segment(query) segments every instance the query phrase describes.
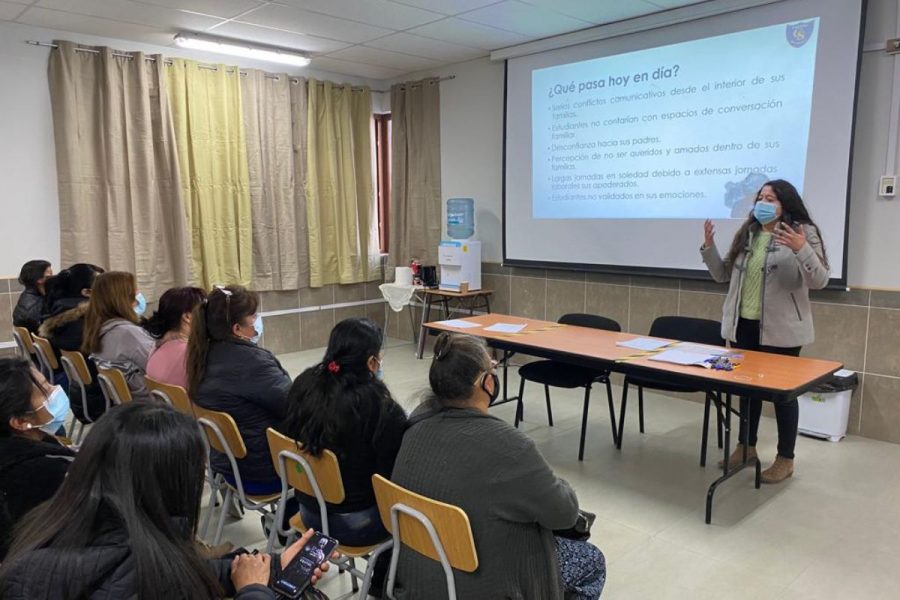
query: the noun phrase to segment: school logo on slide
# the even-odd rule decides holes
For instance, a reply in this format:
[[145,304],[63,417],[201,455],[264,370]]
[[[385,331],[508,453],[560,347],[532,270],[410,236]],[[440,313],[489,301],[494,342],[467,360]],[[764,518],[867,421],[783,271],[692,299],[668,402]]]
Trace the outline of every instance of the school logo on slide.
[[788,24],[786,27],[786,35],[788,43],[793,47],[798,48],[806,44],[810,38],[814,27],[814,20],[794,24]]

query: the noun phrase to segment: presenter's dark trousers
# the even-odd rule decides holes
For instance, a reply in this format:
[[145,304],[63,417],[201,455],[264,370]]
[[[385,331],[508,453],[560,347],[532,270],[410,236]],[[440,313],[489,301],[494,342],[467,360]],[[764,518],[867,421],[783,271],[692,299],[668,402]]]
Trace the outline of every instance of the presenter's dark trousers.
[[[774,402],[778,435],[778,455],[793,460],[799,421],[799,404],[796,398],[786,402]],[[799,356],[802,347],[792,347],[788,348],[760,345],[760,321],[739,318],[734,347],[741,349],[793,356]],[[741,396],[740,403],[741,414],[748,417],[748,425],[742,419],[738,440],[747,440],[749,446],[755,448],[762,410],[762,400]]]

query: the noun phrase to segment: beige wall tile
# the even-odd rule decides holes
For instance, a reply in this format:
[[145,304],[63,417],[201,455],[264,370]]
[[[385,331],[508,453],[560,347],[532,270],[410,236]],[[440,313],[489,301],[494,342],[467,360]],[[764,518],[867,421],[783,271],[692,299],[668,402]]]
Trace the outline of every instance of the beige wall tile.
[[523,317],[537,319],[544,319],[545,315],[546,293],[546,280],[525,277],[513,276],[511,280],[510,293],[510,314]]
[[367,317],[365,305],[358,305],[360,306],[346,307],[334,309],[334,319],[335,325],[345,319],[352,318],[360,318]]
[[679,279],[650,276],[631,276],[631,285],[635,287],[647,287],[663,289],[679,289],[680,285]]
[[562,316],[569,313],[585,313],[586,283],[577,281],[548,280],[547,285],[545,318],[550,321],[556,321]]
[[[383,304],[368,304],[364,306],[367,317],[378,324],[383,330],[385,323],[385,311],[388,305],[381,303]],[[407,309],[404,309],[404,314]]]
[[623,331],[628,331],[629,307],[629,298],[630,292],[629,287],[602,283],[586,283],[586,313],[602,316],[616,320],[621,326]]
[[360,301],[365,300],[366,290],[366,283],[356,283],[358,284],[338,285],[334,286],[334,294],[335,302],[338,303]]
[[262,346],[276,354],[295,352],[301,349],[300,313],[264,317],[264,332]]
[[267,291],[259,292],[261,307],[262,311],[271,311],[299,308],[299,296],[297,290],[288,290],[286,291]]
[[313,306],[324,306],[333,304],[335,295],[333,284],[319,288],[304,288],[299,291],[300,305],[303,308]]
[[898,333],[900,333],[900,310],[891,309],[871,308],[869,317],[868,338],[868,346],[866,352],[865,372],[870,373],[900,377],[900,345],[898,345]]
[[900,389],[900,378],[883,377],[867,373],[863,387],[862,414],[860,432],[865,437],[896,443],[900,443]]
[[368,282],[364,284],[365,288],[365,299],[369,300],[376,299],[382,299],[383,295],[379,287],[383,282]]
[[301,313],[300,329],[301,335],[301,349],[304,350],[326,347],[330,333],[334,325],[334,309],[327,310]]
[[723,304],[726,297],[722,294],[698,292],[691,292],[681,291],[679,301],[679,312],[680,316],[708,319],[717,321],[721,321],[723,312]]
[[12,333],[12,310],[14,298],[17,302],[18,295],[0,294],[0,341],[5,342],[13,340]]
[[631,291],[629,331],[638,334],[647,334],[654,319],[660,316],[676,315],[678,306],[678,291],[674,290],[634,287]]
[[490,298],[491,308],[492,312],[504,314],[509,314],[510,310],[510,279],[508,275],[490,274],[482,273],[482,284],[484,288],[494,291]]
[[891,308],[900,309],[900,292],[896,291],[887,291],[873,290],[871,293],[871,298],[870,303],[872,307]]
[[840,361],[846,368],[857,371],[863,370],[866,344],[866,324],[869,309],[865,307],[839,304],[826,304],[812,303],[812,309],[815,331],[815,342],[803,348],[802,356]]

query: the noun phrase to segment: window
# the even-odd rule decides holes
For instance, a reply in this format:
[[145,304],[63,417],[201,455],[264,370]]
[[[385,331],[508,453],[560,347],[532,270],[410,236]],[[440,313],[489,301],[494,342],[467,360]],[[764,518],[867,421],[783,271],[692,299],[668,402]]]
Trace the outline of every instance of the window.
[[382,253],[387,253],[389,244],[390,222],[391,168],[391,114],[386,114],[374,114],[375,130],[376,179],[379,232],[379,248]]

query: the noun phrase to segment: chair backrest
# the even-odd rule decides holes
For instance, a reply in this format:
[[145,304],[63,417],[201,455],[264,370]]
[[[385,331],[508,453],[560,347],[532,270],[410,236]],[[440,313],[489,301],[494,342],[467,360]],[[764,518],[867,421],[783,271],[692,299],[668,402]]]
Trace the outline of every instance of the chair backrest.
[[[230,453],[237,459],[245,458],[247,454],[247,449],[241,434],[233,418],[227,413],[206,409],[192,402],[192,410],[199,424],[206,434],[209,443],[212,448],[224,454]],[[221,440],[211,425],[217,427],[222,436]]]
[[51,343],[45,338],[32,334],[32,338],[35,350],[39,360],[51,373],[51,378],[53,372],[57,371],[60,367]]
[[24,327],[13,327],[13,338],[23,358],[29,358],[36,353],[30,332]]
[[[291,456],[298,456],[305,460],[320,491],[325,502],[333,504],[339,504],[345,501],[345,492],[338,460],[333,452],[326,449],[317,457],[309,453],[296,441],[283,435],[272,428],[267,428],[267,435],[270,452],[275,469],[280,475],[286,475],[289,486],[309,496],[316,497],[315,489],[303,465]],[[284,473],[282,473],[281,462],[282,455],[284,459]]]
[[131,393],[123,373],[117,369],[106,369],[98,367],[98,378],[102,392],[106,397],[108,405],[112,406],[120,404],[129,403],[133,401]]
[[663,316],[655,319],[651,325],[649,336],[665,338],[688,342],[719,346],[725,346],[725,341],[721,335],[721,322],[713,320],[678,316]]
[[61,361],[68,377],[72,381],[76,381],[85,386],[90,385],[93,381],[87,362],[83,354],[78,351],[69,351],[61,350]]
[[185,389],[180,386],[164,383],[145,376],[145,384],[151,394],[166,403],[172,406],[178,411],[190,416],[194,415],[191,402]]
[[[372,478],[373,486],[382,522],[386,529],[393,533],[391,510],[394,505],[401,505],[411,508],[423,514],[433,526],[451,566],[456,569],[471,573],[478,569],[478,558],[468,516],[461,508],[425,497],[410,491],[386,479],[376,473]],[[400,541],[417,552],[436,561],[440,561],[440,557],[425,526],[416,519],[402,512],[398,515],[399,535]]]
[[581,313],[570,313],[564,315],[558,319],[558,323],[563,324],[618,332],[622,331],[619,323],[612,319],[597,315]]

